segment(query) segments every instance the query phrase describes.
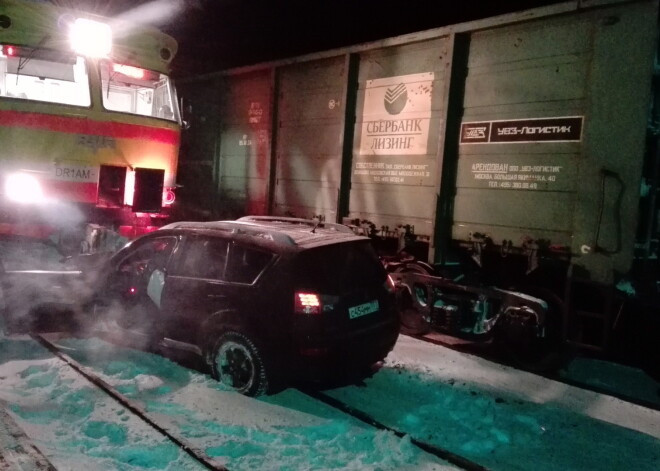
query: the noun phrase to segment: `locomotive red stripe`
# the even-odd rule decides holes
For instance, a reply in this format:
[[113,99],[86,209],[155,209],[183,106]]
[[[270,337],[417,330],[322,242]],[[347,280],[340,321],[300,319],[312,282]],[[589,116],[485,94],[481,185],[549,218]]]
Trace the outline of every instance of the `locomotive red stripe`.
[[47,196],[59,200],[63,200],[84,203],[96,203],[98,195],[98,186],[96,182],[75,182],[50,179],[43,179],[42,184],[44,192]]
[[117,138],[140,139],[175,145],[179,145],[179,133],[175,130],[159,128],[141,125],[102,121],[96,121],[85,118],[53,115],[40,113],[9,111],[0,111],[0,126],[27,128],[74,134],[97,135]]

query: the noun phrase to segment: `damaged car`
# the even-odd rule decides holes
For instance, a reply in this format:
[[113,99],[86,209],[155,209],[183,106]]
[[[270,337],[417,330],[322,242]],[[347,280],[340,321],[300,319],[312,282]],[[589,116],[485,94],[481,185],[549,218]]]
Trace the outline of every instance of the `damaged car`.
[[394,301],[394,288],[367,238],[355,235],[347,226],[293,218],[247,217],[234,221],[173,223],[133,241],[113,256],[98,283],[98,293],[93,303],[94,318],[105,321],[111,331],[143,335],[146,345],[157,345],[184,350],[198,355],[214,377],[228,389],[250,396],[272,393],[296,381],[359,380],[373,373],[373,366],[382,361],[393,348],[399,333],[399,320]]

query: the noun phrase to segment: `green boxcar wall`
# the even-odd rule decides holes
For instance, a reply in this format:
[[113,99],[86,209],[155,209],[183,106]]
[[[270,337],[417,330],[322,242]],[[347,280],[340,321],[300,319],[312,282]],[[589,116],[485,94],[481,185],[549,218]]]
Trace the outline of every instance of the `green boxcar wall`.
[[[657,5],[651,1],[590,11],[476,32],[471,35],[465,89],[463,122],[495,122],[505,120],[532,120],[540,118],[570,118],[582,120],[582,135],[567,138],[565,142],[544,142],[530,134],[528,142],[482,143],[464,143],[460,146],[454,216],[453,239],[468,240],[473,233],[487,234],[497,243],[508,240],[518,247],[526,240],[543,240],[548,244],[569,249],[576,264],[584,266],[597,279],[615,271],[625,272],[629,269],[633,251],[650,95],[656,32]],[[603,250],[617,251],[605,259]],[[526,121],[527,126],[542,121]],[[619,208],[616,201],[621,194],[622,198]]]
[[[215,78],[189,81],[182,90],[197,100],[205,113],[218,102],[216,115],[199,124],[192,153],[204,152],[203,165],[213,166],[215,208],[242,214],[273,214],[341,221],[345,217],[370,220],[377,226],[414,225],[416,234],[429,241],[432,259],[443,233],[458,241],[471,241],[477,233],[520,248],[529,239],[568,249],[575,262],[603,281],[614,271],[626,272],[632,259],[657,30],[657,1],[633,1],[620,4],[570,2],[532,14],[482,21],[388,41],[218,74]],[[439,203],[449,210],[446,227],[439,227]],[[209,101],[194,87],[211,88],[218,100]],[[499,138],[478,137],[483,124],[498,134]],[[505,134],[513,129],[530,134],[524,139]],[[623,183],[624,193],[619,192],[618,179]]]
[[[445,93],[446,79],[446,62],[450,53],[447,36],[411,44],[372,50],[360,54],[358,91],[351,182],[349,217],[373,221],[377,227],[386,226],[392,230],[399,225],[411,225],[415,227],[415,233],[430,240],[433,232],[439,165],[439,139],[446,113]],[[387,105],[388,93],[403,93],[399,99],[405,98],[406,103]]]
[[343,90],[347,72],[343,55],[333,58],[320,60],[283,67],[278,70],[276,140],[276,166],[272,213],[276,215],[289,215],[297,217],[319,217],[334,222],[337,218],[337,208],[341,179],[343,122],[344,105]]

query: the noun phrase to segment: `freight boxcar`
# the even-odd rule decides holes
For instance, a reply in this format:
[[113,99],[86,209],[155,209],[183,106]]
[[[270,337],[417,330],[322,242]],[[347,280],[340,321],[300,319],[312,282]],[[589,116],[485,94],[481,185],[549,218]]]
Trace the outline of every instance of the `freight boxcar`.
[[657,0],[575,1],[426,31],[355,46],[205,75],[179,83],[182,94],[192,110],[191,126],[183,140],[179,168],[180,195],[188,209],[187,217],[222,218],[253,214],[308,217],[363,226],[383,247],[400,248],[405,241],[409,251],[452,279],[526,291],[551,303],[561,316],[562,334],[567,343],[595,351],[613,351],[621,347],[622,333],[636,325],[635,336],[652,330],[638,327],[657,320],[658,276],[658,182],[660,125],[656,81]]

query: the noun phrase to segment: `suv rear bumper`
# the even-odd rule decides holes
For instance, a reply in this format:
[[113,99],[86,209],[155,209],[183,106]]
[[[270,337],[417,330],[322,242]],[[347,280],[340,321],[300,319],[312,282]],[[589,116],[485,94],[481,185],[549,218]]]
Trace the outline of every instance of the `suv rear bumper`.
[[320,338],[310,339],[304,343],[297,346],[289,373],[296,380],[317,382],[321,381],[343,379],[360,379],[368,374],[370,367],[376,363],[385,359],[396,343],[399,333],[399,326],[398,319],[384,322],[365,331],[355,332],[348,335],[329,338]]

